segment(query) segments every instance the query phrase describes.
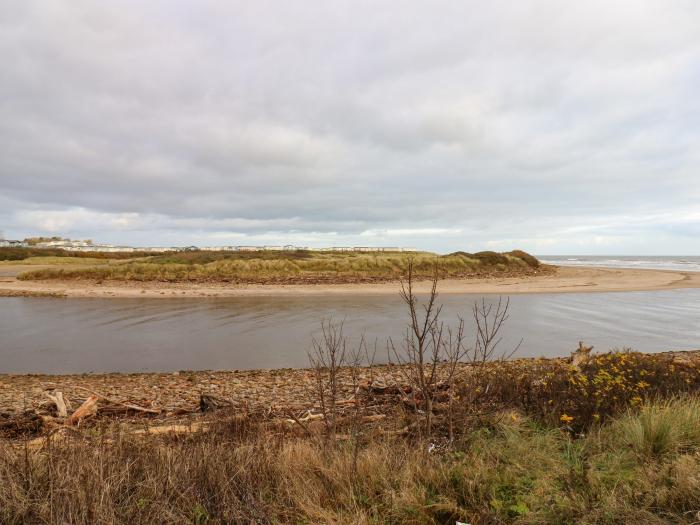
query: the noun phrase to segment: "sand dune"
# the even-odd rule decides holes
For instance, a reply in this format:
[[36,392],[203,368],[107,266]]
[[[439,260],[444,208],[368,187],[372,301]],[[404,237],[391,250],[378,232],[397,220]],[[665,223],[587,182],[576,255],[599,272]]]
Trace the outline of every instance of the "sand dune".
[[[19,265],[5,268],[0,278],[0,295],[6,296],[29,295],[50,295],[72,297],[216,297],[255,295],[275,296],[280,295],[377,294],[395,294],[399,289],[399,283],[316,285],[244,285],[210,284],[129,283],[113,282],[100,284],[81,281],[60,282],[52,281],[30,282],[16,280],[15,275],[24,269]],[[495,294],[608,292],[621,291],[644,291],[686,288],[700,288],[700,273],[661,270],[589,268],[583,267],[558,267],[553,275],[501,278],[448,279],[440,281],[439,290],[442,294],[462,293]],[[430,283],[417,283],[418,292],[428,291]]]

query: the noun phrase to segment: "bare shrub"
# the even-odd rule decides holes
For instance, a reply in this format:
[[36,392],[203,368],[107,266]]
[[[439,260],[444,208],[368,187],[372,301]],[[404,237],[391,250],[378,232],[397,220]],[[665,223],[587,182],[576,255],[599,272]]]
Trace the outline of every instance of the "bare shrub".
[[[439,262],[435,259],[431,280],[431,290],[424,304],[420,304],[414,289],[415,277],[411,260],[408,265],[406,279],[401,282],[401,298],[407,307],[410,321],[406,333],[399,346],[391,338],[388,343],[390,362],[392,358],[399,364],[409,387],[413,405],[424,414],[423,430],[426,436],[430,436],[433,428],[434,406],[438,399],[447,403],[447,420],[450,441],[454,438],[455,386],[459,363],[470,364],[471,374],[476,374],[475,368],[495,360],[504,360],[512,356],[518,347],[508,352],[498,353],[498,348],[501,341],[500,333],[509,316],[509,300],[500,298],[495,305],[489,304],[484,300],[475,303],[472,310],[475,329],[475,341],[472,347],[466,344],[465,321],[459,316],[457,326],[447,326],[441,321],[442,305],[437,303],[438,294]],[[475,394],[484,394],[483,390],[470,393],[468,402],[476,402]],[[462,392],[468,391],[462,381]]]

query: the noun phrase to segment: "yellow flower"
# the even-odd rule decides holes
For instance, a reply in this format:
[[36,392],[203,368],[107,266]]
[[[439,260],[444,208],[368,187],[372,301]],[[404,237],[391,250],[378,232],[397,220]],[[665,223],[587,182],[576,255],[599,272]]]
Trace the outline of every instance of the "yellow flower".
[[637,386],[642,389],[646,388],[650,386],[650,384],[645,381],[642,380],[637,383]]
[[560,421],[564,422],[565,423],[570,423],[575,418],[566,414],[562,414],[560,417]]

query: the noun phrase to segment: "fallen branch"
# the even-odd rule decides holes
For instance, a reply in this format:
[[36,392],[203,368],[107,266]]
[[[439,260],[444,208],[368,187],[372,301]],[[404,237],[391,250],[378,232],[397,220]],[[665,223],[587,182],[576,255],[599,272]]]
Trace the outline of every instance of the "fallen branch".
[[72,414],[68,420],[68,425],[74,425],[80,422],[81,419],[97,414],[97,408],[98,396],[94,395],[89,396],[85,402]]
[[146,413],[153,414],[160,414],[162,411],[159,409],[155,409],[147,408],[125,402],[117,401],[101,394],[81,386],[76,386],[72,388],[83,390],[91,394],[91,397],[96,397],[107,402],[108,404],[113,405],[118,405],[122,407],[128,411],[129,410]]
[[68,412],[71,408],[70,403],[66,398],[65,400],[61,391],[55,391],[54,394],[48,393],[46,394],[56,406],[59,417],[64,418],[68,417]]

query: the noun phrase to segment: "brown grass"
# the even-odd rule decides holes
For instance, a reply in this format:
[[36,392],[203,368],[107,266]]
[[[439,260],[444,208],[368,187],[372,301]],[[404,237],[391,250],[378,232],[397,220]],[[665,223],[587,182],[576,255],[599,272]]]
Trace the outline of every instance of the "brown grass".
[[[135,436],[104,429],[46,442],[39,450],[0,442],[0,522],[9,524],[32,523],[358,523],[454,524],[457,520],[476,524],[519,523],[694,523],[700,499],[700,432],[700,401],[690,398],[643,406],[642,412],[630,412],[576,440],[559,428],[536,424],[517,411],[500,412],[465,430],[451,446],[435,446],[406,437],[366,435],[357,455],[344,439],[330,445],[310,437],[301,437],[285,427],[263,427],[241,416],[218,417],[213,429],[181,435]],[[638,432],[637,428],[672,428],[659,439],[658,432]],[[660,440],[664,453],[648,455]]]
[[191,252],[152,257],[144,260],[96,267],[63,269],[52,268],[26,272],[18,277],[23,280],[46,280],[50,279],[69,280],[126,281],[258,283],[272,284],[299,283],[339,283],[395,281],[405,275],[409,262],[413,261],[416,279],[426,279],[432,276],[435,260],[439,265],[440,278],[499,275],[500,276],[534,274],[542,271],[532,261],[532,257],[484,252],[477,254],[460,253],[442,256],[428,253],[389,253],[317,252],[292,251],[288,252]]

